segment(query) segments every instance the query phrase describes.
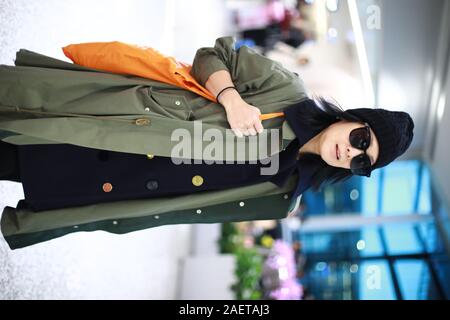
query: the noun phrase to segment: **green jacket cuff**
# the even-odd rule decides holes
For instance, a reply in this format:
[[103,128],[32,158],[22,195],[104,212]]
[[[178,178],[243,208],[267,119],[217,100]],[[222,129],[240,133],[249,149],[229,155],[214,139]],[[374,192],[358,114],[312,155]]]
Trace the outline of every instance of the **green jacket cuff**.
[[211,75],[215,72],[222,70],[230,71],[231,65],[231,56],[234,50],[234,44],[235,42],[233,37],[221,37],[216,40],[214,48],[206,47],[198,49],[194,58],[191,71],[191,74],[203,87]]

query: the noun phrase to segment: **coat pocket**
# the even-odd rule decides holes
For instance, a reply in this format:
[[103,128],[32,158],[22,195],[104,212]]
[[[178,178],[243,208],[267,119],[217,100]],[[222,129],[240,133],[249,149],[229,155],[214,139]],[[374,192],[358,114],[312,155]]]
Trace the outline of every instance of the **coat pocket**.
[[145,110],[161,115],[171,118],[183,120],[188,120],[191,112],[191,109],[187,100],[185,97],[181,96],[164,93],[159,92],[149,87],[146,95],[146,103]]

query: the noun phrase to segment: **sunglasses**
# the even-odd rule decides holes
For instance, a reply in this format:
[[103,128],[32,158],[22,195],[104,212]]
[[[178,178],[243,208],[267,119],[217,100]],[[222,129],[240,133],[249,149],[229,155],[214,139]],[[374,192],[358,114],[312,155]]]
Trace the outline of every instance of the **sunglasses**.
[[368,124],[364,122],[364,127],[354,129],[350,132],[349,139],[350,143],[352,147],[365,151],[361,154],[352,158],[350,165],[350,169],[353,174],[357,175],[370,177],[371,171],[372,170],[371,165],[370,159],[366,152],[370,144],[371,139],[370,128]]

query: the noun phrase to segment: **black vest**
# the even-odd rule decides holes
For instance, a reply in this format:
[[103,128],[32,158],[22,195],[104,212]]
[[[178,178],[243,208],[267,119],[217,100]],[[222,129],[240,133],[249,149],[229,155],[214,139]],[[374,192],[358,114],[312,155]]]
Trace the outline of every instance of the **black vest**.
[[22,145],[18,147],[21,179],[25,196],[25,201],[33,211],[39,211],[93,204],[103,202],[138,199],[166,196],[172,196],[204,191],[226,189],[268,181],[270,181],[282,187],[296,167],[296,158],[299,144],[295,139],[286,149],[279,154],[279,169],[276,175],[261,175],[260,171],[262,167],[269,167],[271,163],[262,165],[259,161],[255,164],[247,163],[220,164],[216,163],[187,164],[175,165],[170,158],[154,156],[151,160],[145,155],[134,154],[101,150],[65,144]]

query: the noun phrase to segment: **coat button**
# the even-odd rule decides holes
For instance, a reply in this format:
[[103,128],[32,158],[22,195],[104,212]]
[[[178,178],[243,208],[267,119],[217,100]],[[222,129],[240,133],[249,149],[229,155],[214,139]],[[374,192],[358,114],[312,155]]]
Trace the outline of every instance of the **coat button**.
[[178,106],[182,104],[181,103],[178,99],[176,102],[175,100],[175,104]]
[[245,204],[242,200],[239,204],[242,208]]
[[202,185],[204,180],[202,179],[204,178],[199,175],[197,175],[192,178],[192,184],[196,186],[200,186]]
[[147,154],[147,158],[149,159],[153,159],[154,157],[154,155],[152,154]]
[[145,111],[149,112],[151,110],[149,109],[151,108],[147,107],[146,106]]
[[147,182],[146,186],[148,190],[154,190],[158,189],[158,182],[155,180],[151,180]]
[[111,183],[104,183],[102,187],[103,191],[107,193],[112,191],[113,186],[112,185]]

